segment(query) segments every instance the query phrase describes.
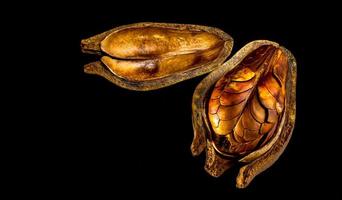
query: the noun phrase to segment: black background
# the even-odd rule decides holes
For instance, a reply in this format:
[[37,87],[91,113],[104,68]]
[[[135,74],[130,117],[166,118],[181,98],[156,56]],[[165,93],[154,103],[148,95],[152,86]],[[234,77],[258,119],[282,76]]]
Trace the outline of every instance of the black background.
[[[39,66],[32,62],[35,76],[31,76],[29,86],[40,90],[23,90],[21,95],[27,98],[24,107],[26,115],[33,112],[39,117],[31,119],[36,123],[26,123],[37,132],[43,132],[34,138],[44,148],[36,148],[40,155],[51,162],[37,168],[44,171],[43,184],[53,182],[57,186],[47,185],[57,190],[52,195],[59,194],[65,191],[71,192],[76,196],[104,196],[115,197],[122,194],[126,198],[135,196],[142,197],[207,198],[272,198],[276,195],[282,197],[309,196],[324,195],[331,199],[338,196],[338,159],[335,155],[338,146],[334,144],[337,140],[338,128],[337,117],[331,117],[338,106],[334,106],[338,92],[331,87],[338,84],[338,79],[334,78],[336,65],[330,54],[332,43],[338,43],[333,38],[337,33],[335,27],[338,25],[335,14],[331,7],[310,4],[301,6],[284,2],[250,5],[244,2],[240,5],[230,2],[222,3],[209,1],[192,3],[164,1],[150,3],[144,2],[113,2],[109,3],[95,2],[61,6],[52,11],[45,9],[35,20],[41,20],[38,48],[49,49],[36,56],[41,62]],[[96,60],[98,56],[82,54],[80,50],[80,40],[121,25],[143,21],[197,24],[217,27],[231,35],[235,39],[232,55],[250,41],[264,39],[275,41],[289,49],[297,59],[298,71],[297,100],[297,119],[292,138],[285,152],[271,168],[255,178],[247,189],[235,189],[235,178],[239,168],[235,168],[218,178],[210,177],[204,170],[204,154],[198,157],[192,157],[190,150],[193,134],[191,118],[191,102],[194,89],[205,75],[154,91],[142,92],[129,91],[118,87],[100,77],[83,73],[83,65]],[[51,15],[55,17],[45,21],[43,17]]]

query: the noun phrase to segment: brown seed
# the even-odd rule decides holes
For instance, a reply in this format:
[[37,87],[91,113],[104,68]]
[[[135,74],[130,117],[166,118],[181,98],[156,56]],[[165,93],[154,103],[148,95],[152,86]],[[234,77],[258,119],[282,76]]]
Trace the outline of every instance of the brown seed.
[[144,27],[140,28],[128,28],[109,34],[101,43],[101,49],[105,52],[113,57],[124,59],[147,59],[157,57],[160,55],[174,55],[194,53],[200,51],[211,49],[216,46],[221,46],[222,40],[216,35],[203,31],[197,31],[181,30],[173,28],[161,27]]

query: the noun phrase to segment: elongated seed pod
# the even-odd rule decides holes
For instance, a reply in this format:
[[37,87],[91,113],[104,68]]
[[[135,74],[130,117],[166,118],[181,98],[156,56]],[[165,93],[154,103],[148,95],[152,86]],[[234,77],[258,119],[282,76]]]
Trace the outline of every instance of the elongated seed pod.
[[249,43],[238,52],[232,58],[210,74],[197,86],[193,98],[193,116],[194,138],[191,148],[193,155],[199,155],[205,148],[207,153],[205,168],[208,173],[216,177],[221,175],[233,165],[239,162],[244,164],[237,178],[237,187],[242,188],[247,187],[254,177],[273,164],[285,148],[291,136],[294,125],[295,115],[296,62],[291,53],[286,49],[273,42],[263,40]]
[[223,63],[230,53],[233,45],[233,39],[227,34],[216,28],[196,25],[182,24],[153,23],[147,22],[121,26],[81,41],[81,48],[83,52],[104,55],[100,61],[90,63],[84,66],[85,73],[100,75],[117,85],[124,88],[134,90],[152,90],[168,86],[209,72],[216,68],[219,64]]

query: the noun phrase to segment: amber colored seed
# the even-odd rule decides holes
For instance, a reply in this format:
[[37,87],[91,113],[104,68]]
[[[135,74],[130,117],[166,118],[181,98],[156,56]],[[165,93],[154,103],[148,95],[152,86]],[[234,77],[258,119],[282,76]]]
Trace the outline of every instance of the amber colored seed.
[[238,154],[243,155],[258,148],[259,141],[264,137],[263,146],[271,138],[282,114],[285,101],[285,84],[287,68],[288,68],[286,56],[282,50],[278,48],[270,46],[262,46],[247,56],[234,71],[229,73],[221,78],[217,83],[212,92],[208,106],[209,112],[208,111],[209,120],[213,128],[213,134],[222,135],[232,135],[225,138],[225,147],[220,146],[220,142],[216,144],[218,148],[229,154]]
[[111,56],[102,58],[102,62],[109,68],[111,72],[120,77],[132,81],[137,81],[150,80],[167,76],[178,72],[187,70],[205,64],[214,60],[218,57],[223,47],[224,43],[222,39],[215,35],[204,31],[198,31],[180,30],[169,28],[145,27],[143,28],[127,28],[111,34],[106,37],[101,43],[101,50]]

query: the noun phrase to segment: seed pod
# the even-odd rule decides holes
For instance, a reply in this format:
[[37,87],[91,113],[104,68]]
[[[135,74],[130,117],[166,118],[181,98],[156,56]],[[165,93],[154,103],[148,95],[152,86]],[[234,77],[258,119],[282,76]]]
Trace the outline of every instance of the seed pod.
[[81,41],[81,48],[83,52],[103,55],[100,61],[95,62],[85,65],[84,69],[86,73],[100,75],[117,85],[121,87],[133,90],[152,90],[168,86],[209,72],[215,69],[218,65],[222,64],[229,55],[231,51],[233,43],[233,39],[227,34],[216,28],[196,25],[180,24],[154,23],[139,23],[118,27],[103,33]]
[[191,149],[193,155],[198,155],[206,148],[206,157],[205,170],[214,177],[220,176],[234,164],[239,163],[243,164],[236,180],[236,187],[241,188],[247,187],[254,177],[272,165],[283,152],[291,136],[295,121],[296,63],[294,58],[288,50],[273,42],[262,40],[249,43],[238,52],[228,61],[208,75],[197,87],[193,96],[193,118],[194,138]]

